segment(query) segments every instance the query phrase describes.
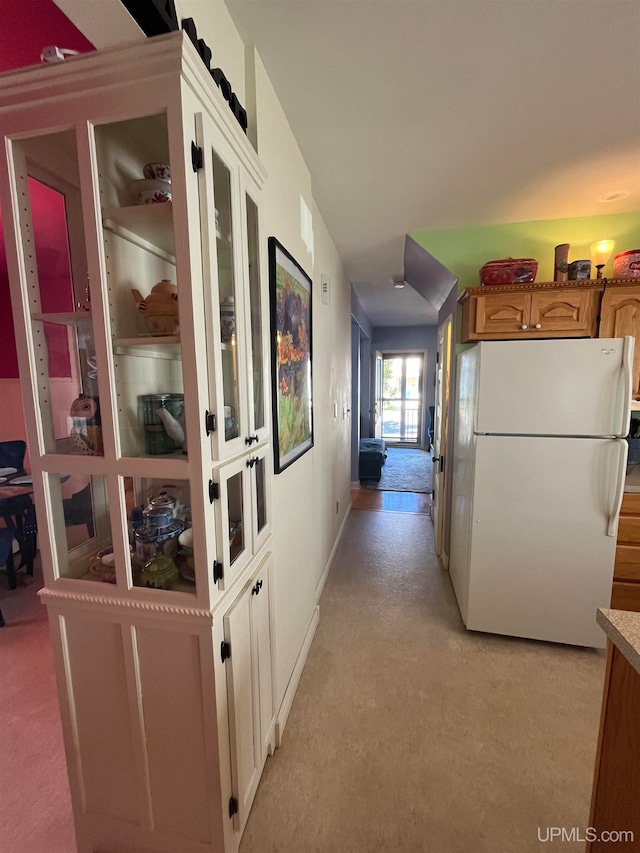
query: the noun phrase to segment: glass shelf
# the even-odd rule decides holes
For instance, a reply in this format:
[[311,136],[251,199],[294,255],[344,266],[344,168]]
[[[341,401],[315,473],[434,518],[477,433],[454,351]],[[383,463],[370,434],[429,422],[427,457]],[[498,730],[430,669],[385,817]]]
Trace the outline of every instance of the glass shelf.
[[111,207],[103,209],[103,226],[110,230],[123,229],[135,235],[145,242],[156,247],[173,258],[174,252],[174,239],[172,209],[172,201],[158,204],[144,204],[121,207]]
[[32,319],[62,325],[76,325],[84,323],[90,323],[92,319],[91,312],[60,312],[56,313],[36,313],[31,315]]
[[181,359],[180,336],[142,336],[135,338],[113,338],[114,354],[175,360]]

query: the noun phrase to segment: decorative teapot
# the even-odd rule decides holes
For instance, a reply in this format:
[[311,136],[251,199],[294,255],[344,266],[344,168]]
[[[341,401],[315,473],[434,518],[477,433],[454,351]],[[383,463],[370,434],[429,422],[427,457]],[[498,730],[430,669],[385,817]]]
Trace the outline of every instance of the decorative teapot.
[[176,335],[179,329],[178,306],[178,297],[177,286],[169,280],[163,280],[152,287],[151,293],[144,298],[138,289],[132,288],[131,293],[150,333],[157,336]]

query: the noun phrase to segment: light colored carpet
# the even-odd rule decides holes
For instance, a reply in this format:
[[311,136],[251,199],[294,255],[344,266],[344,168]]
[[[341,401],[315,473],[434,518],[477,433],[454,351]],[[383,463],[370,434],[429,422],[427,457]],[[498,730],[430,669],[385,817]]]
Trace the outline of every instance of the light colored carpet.
[[242,853],[474,853],[534,853],[583,849],[576,843],[539,843],[537,827],[588,827],[589,805],[605,665],[605,653],[464,631],[448,576],[434,557],[432,524],[425,515],[355,511],[351,517],[320,603],[320,623],[279,750],[268,759],[240,849]]
[[76,850],[71,804],[55,683],[53,660],[46,610],[37,597],[37,589],[42,586],[42,576],[37,559],[34,573],[36,582],[29,586],[20,585],[14,590],[7,590],[6,573],[0,574],[0,604],[6,623],[0,630],[0,774],[3,780],[2,785],[0,816],[0,849],[9,853],[69,853]]
[[432,468],[431,453],[412,448],[399,448],[387,447],[387,459],[382,468],[380,481],[366,480],[361,482],[366,488],[389,491],[420,492],[431,492],[431,476]]

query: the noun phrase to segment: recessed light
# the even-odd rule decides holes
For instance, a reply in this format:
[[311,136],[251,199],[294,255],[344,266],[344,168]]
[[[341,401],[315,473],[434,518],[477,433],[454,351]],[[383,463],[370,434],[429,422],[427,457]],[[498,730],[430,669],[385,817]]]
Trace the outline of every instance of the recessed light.
[[599,202],[608,203],[619,201],[624,199],[630,196],[630,191],[614,191],[605,194],[599,197],[598,200]]

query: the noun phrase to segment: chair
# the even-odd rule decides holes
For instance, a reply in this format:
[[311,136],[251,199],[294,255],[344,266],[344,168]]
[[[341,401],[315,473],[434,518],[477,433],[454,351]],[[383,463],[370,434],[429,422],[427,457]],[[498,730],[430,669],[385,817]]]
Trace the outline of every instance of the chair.
[[[9,587],[11,589],[15,589],[17,585],[13,553],[13,541],[15,537],[15,530],[12,525],[0,529],[0,565],[4,565],[6,569]],[[1,620],[1,611],[0,613],[0,622]]]
[[[6,527],[0,529],[5,538],[10,530],[11,540],[16,539],[19,545],[21,560],[17,568],[18,570],[25,565],[28,575],[33,576],[33,566],[37,548],[37,523],[35,507],[29,495],[20,495],[16,497],[0,500],[0,517],[4,520]],[[10,588],[15,589],[15,572],[13,572],[13,586],[11,581],[13,566],[7,565],[7,571],[9,576]]]
[[67,527],[86,524],[89,538],[93,538],[95,534],[91,489],[91,485],[89,482],[84,488],[75,493],[69,498],[63,500],[63,505],[65,524]]
[[25,474],[24,464],[24,460],[26,452],[26,442],[21,440],[0,441],[0,468],[11,467],[16,469],[18,474]]

